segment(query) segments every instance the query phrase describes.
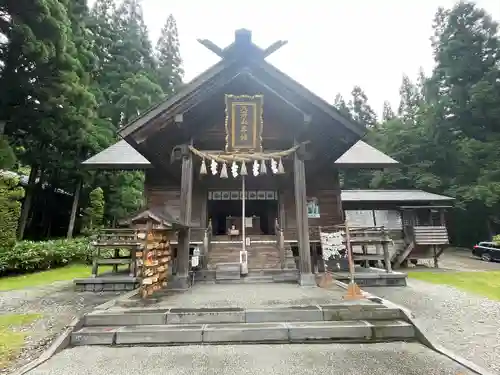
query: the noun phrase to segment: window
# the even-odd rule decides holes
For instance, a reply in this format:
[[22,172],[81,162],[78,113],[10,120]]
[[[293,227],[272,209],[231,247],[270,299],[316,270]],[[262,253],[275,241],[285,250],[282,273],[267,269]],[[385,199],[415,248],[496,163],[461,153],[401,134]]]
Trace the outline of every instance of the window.
[[320,218],[320,214],[318,201],[317,198],[308,198],[307,203],[307,210],[308,218]]
[[351,227],[374,227],[373,214],[373,210],[346,210],[345,215],[346,219]]

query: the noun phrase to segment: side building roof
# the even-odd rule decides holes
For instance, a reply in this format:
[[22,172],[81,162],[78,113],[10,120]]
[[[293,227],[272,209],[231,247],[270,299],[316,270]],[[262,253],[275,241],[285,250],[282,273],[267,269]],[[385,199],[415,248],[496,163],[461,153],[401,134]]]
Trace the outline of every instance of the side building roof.
[[[85,167],[96,169],[144,169],[152,167],[151,163],[135,149],[124,140],[118,142],[88,159],[82,163]],[[335,165],[341,168],[379,168],[394,167],[398,165],[398,162],[382,152],[362,141],[358,141],[345,153],[340,158],[335,161]]]
[[378,190],[341,190],[341,198],[342,202],[417,202],[451,202],[455,198],[436,194],[417,189],[413,190]]
[[92,169],[144,169],[152,167],[151,163],[142,155],[131,146],[124,140],[121,140],[97,154],[86,160],[81,164]]
[[398,162],[389,156],[373,147],[361,140],[357,142],[341,156],[335,161],[335,165],[341,168],[372,168],[374,169],[398,166]]

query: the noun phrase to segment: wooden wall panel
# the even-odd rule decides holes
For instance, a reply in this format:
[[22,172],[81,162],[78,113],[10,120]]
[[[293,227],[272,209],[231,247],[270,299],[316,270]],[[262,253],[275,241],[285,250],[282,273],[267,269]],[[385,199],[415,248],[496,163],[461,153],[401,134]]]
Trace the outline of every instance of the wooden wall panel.
[[145,194],[147,207],[152,207],[165,206],[171,215],[176,218],[180,218],[180,187],[177,182],[168,180],[168,179],[162,176],[161,171],[156,169],[146,170],[145,183]]
[[343,222],[343,215],[341,199],[341,193],[337,170],[329,169],[323,175],[307,176],[307,196],[311,198],[317,198],[319,206],[320,216],[319,218],[310,218],[308,219],[310,227],[321,226],[330,226],[339,224]]
[[203,200],[208,198],[207,197],[206,192],[203,191],[199,189],[197,189],[193,191],[192,198],[192,212],[191,221],[193,225],[194,226],[198,227],[202,226],[202,221],[203,211],[202,213],[203,205]]

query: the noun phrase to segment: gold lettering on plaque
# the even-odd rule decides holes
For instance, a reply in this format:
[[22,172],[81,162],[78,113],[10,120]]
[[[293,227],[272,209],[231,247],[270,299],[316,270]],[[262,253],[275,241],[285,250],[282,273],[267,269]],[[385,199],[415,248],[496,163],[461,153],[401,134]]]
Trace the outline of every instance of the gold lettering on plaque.
[[239,106],[240,108],[240,122],[241,126],[240,133],[240,140],[243,141],[247,141],[248,139],[248,127],[249,123],[248,122],[248,107],[245,105]]

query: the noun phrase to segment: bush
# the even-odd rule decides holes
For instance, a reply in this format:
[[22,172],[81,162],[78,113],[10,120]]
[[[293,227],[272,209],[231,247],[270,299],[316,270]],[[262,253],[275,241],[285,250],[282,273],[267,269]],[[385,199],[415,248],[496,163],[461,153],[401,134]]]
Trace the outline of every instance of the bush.
[[90,232],[101,227],[103,222],[104,212],[104,205],[105,203],[103,190],[99,187],[90,192],[89,198],[90,202],[88,207],[84,210],[86,217],[86,230]]
[[495,244],[500,245],[500,235],[498,234],[494,236],[493,237],[492,242],[497,243]]
[[9,169],[13,167],[16,161],[16,158],[14,152],[5,136],[1,134],[1,130],[0,132],[0,169]]
[[89,239],[85,238],[78,238],[70,240],[64,239],[58,240],[40,241],[36,242],[32,241],[23,241],[17,242],[13,249],[8,252],[0,253],[0,274],[21,273],[50,269],[66,265],[73,262],[84,262],[89,263],[91,260],[92,252]]
[[15,245],[18,224],[21,211],[21,204],[20,200],[24,197],[24,189],[18,186],[19,179],[8,175],[0,175],[0,254],[9,253]]

